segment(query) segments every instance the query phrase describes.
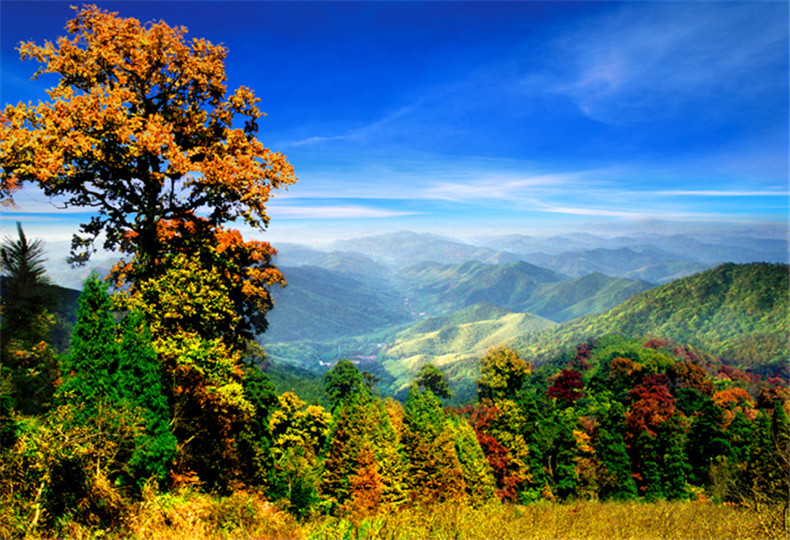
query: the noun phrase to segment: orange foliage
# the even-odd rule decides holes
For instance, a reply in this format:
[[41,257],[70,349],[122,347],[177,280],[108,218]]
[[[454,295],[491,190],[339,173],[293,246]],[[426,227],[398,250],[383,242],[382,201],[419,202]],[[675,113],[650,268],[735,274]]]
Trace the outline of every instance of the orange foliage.
[[686,361],[676,363],[670,367],[669,372],[671,378],[681,387],[694,389],[705,395],[711,395],[713,391],[713,384],[705,371],[699,364]]
[[742,412],[748,420],[754,420],[758,414],[754,406],[754,401],[748,393],[743,388],[732,388],[713,393],[713,400],[716,405],[723,410],[723,426],[726,430],[734,419],[738,412]]
[[29,41],[18,46],[22,59],[32,59],[42,64],[36,74],[60,74],[59,84],[48,91],[49,101],[7,106],[0,122],[0,197],[8,201],[22,182],[36,182],[47,195],[67,197],[66,206],[90,206],[99,213],[81,227],[82,234],[74,243],[76,261],[88,258],[91,244],[103,230],[106,234],[105,248],[140,254],[139,263],[148,264],[169,250],[157,235],[161,223],[168,220],[187,221],[194,219],[193,212],[202,211],[211,226],[239,219],[256,228],[264,228],[269,222],[265,207],[273,191],[297,181],[292,166],[282,154],[269,150],[255,137],[262,114],[257,105],[259,100],[249,88],[241,87],[231,93],[226,89],[225,60],[228,50],[203,39],[187,39],[185,27],[171,27],[163,22],[142,24],[134,18],[123,18],[94,6],[84,6],[66,26],[69,35],[39,46]]

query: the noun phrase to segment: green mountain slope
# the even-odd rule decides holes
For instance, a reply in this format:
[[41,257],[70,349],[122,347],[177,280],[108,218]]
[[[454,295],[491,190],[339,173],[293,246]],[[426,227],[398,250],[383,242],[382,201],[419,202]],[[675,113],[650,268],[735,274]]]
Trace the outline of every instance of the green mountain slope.
[[647,291],[600,315],[583,317],[547,331],[525,335],[511,340],[507,343],[538,363],[548,360],[562,350],[590,337],[615,334],[631,337],[657,336],[701,347],[722,356],[723,360],[754,368],[786,364],[788,356],[788,293],[790,289],[787,264],[752,263],[743,265],[727,264]]
[[603,312],[623,302],[634,295],[649,289],[654,286],[646,282],[622,278],[614,278],[598,273],[593,273],[579,278],[541,287],[530,300],[517,307],[519,311],[534,313],[558,322],[564,322],[581,316]]
[[555,322],[527,313],[511,313],[496,307],[484,304],[478,304],[447,316],[431,318],[416,324],[399,333],[394,341],[382,350],[380,357],[384,368],[394,379],[387,389],[388,393],[398,395],[404,393],[421,366],[430,362],[444,370],[460,402],[471,396],[478,373],[478,360],[487,349],[520,335],[555,326]]
[[614,278],[596,273],[573,279],[553,271],[526,263],[522,261],[497,265],[469,261],[459,265],[444,265],[436,263],[425,263],[408,268],[400,274],[402,285],[407,291],[411,311],[434,313],[448,313],[479,303],[486,303],[514,312],[533,313],[557,322],[562,322],[584,315],[602,312],[651,287],[649,283],[622,278]]
[[409,293],[410,305],[413,310],[439,314],[452,312],[479,303],[484,302],[514,311],[510,306],[518,305],[533,297],[540,285],[562,281],[567,277],[552,271],[520,261],[512,263],[495,265],[473,261],[469,261],[461,264],[451,265],[428,262],[413,266],[403,271],[400,275],[401,281]]
[[268,316],[269,328],[262,338],[267,343],[306,340],[326,340],[343,336],[364,334],[379,329],[408,321],[411,316],[403,309],[401,296],[384,283],[377,285],[363,282],[357,279],[317,267],[303,266],[282,269],[289,284],[285,289],[274,290],[275,306]]

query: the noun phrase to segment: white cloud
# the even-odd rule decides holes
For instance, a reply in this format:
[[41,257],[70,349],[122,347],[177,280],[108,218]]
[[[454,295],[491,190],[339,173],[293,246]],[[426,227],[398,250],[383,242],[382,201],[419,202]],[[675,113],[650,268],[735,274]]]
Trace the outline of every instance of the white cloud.
[[766,197],[777,196],[786,197],[790,195],[790,191],[741,191],[711,190],[667,190],[665,191],[657,191],[652,194],[667,196],[698,196],[721,197]]
[[617,123],[654,114],[672,114],[674,108],[691,99],[710,99],[713,104],[761,91],[767,85],[776,85],[778,76],[785,85],[786,77],[777,68],[786,60],[786,9],[778,3],[765,2],[740,4],[720,3],[673,3],[626,4],[618,11],[588,21],[582,26],[558,38],[555,43],[556,71],[540,80],[555,92],[570,97],[588,117],[608,123]]
[[488,199],[512,201],[521,198],[528,189],[530,193],[537,188],[555,187],[566,186],[579,177],[581,173],[569,173],[567,174],[551,174],[521,177],[517,176],[497,176],[464,182],[445,181],[437,182],[421,191],[421,197],[460,202],[466,201],[471,202]]
[[272,219],[353,219],[386,218],[414,215],[416,212],[398,211],[374,208],[356,205],[321,206],[293,205],[278,205],[270,207],[269,212]]

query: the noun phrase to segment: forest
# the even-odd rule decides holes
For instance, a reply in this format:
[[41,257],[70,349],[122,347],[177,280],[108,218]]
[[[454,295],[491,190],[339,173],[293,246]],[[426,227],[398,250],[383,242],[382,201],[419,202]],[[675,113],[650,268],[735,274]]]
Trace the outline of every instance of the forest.
[[[297,181],[291,163],[255,138],[261,114],[253,91],[243,86],[228,95],[224,82],[225,49],[161,22],[144,24],[86,5],[67,26],[70,36],[42,45],[21,43],[20,53],[43,64],[39,72],[61,74],[48,102],[7,106],[0,118],[0,194],[4,205],[27,183],[96,213],[73,239],[71,261],[87,263],[98,239],[122,257],[107,276],[92,274],[84,283],[72,314],[69,291],[53,286],[45,270],[43,241],[28,238],[21,226],[0,245],[3,275],[0,386],[0,537],[7,538],[711,538],[783,538],[788,534],[788,469],[790,395],[786,373],[775,359],[786,356],[788,286],[787,264],[730,264],[648,291],[584,324],[572,321],[531,348],[532,334],[520,326],[524,343],[493,344],[473,362],[467,393],[459,400],[445,370],[427,360],[412,367],[402,396],[383,391],[378,375],[339,358],[319,381],[304,382],[305,393],[276,390],[265,351],[254,339],[267,330],[273,290],[287,279],[276,265],[274,247],[225,226],[237,220],[262,231],[269,222],[265,204],[275,191]],[[772,367],[767,370],[745,360],[762,354]],[[679,327],[689,339],[670,338]]]

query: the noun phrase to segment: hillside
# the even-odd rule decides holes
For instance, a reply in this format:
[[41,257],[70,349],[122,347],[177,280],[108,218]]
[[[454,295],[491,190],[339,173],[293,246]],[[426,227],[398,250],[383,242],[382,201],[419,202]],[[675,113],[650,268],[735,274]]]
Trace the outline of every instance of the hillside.
[[383,283],[378,285],[366,283],[352,277],[318,267],[303,266],[282,269],[288,281],[288,286],[274,291],[275,306],[268,316],[269,328],[264,336],[265,342],[332,339],[342,336],[362,334],[407,321],[410,317],[403,308],[400,296]]
[[404,392],[421,366],[430,362],[444,370],[460,401],[470,397],[478,371],[477,362],[486,350],[517,336],[547,328],[553,327],[556,323],[532,314],[524,313],[514,313],[486,304],[478,304],[447,316],[430,318],[414,325],[399,333],[381,352],[379,357],[385,370],[395,380],[388,385],[387,392],[398,395]]
[[429,312],[434,314],[449,313],[478,303],[484,302],[514,311],[513,307],[521,304],[534,296],[539,285],[560,282],[568,277],[552,271],[520,261],[512,263],[499,265],[487,264],[475,261],[470,261],[460,264],[423,263],[410,267],[402,272],[399,277],[409,295],[412,310]]
[[421,262],[430,261],[456,264],[472,260],[497,263],[514,261],[518,259],[517,255],[504,253],[490,248],[473,246],[459,241],[429,234],[421,234],[408,231],[399,232],[339,241],[333,243],[333,249],[356,252],[383,263],[402,267]]
[[663,337],[701,347],[722,356],[723,360],[750,368],[778,369],[786,365],[788,354],[788,266],[784,264],[756,263],[740,265],[728,263],[707,271],[644,292],[600,315],[580,318],[550,330],[518,337],[507,343],[540,364],[562,350],[589,337],[616,334],[631,337],[655,336]]
[[636,281],[631,279],[610,277],[596,272],[585,276],[540,287],[529,301],[519,306],[519,311],[534,313],[557,322],[564,322],[581,316],[603,312],[621,303],[634,295],[649,289],[654,286],[644,281]]
[[486,303],[514,312],[533,313],[557,322],[563,322],[580,316],[602,312],[620,303],[633,295],[648,289],[653,286],[645,282],[611,277],[596,273],[573,279],[559,273],[521,261],[507,264],[496,265],[470,261],[459,265],[444,265],[436,263],[423,263],[404,270],[399,276],[403,287],[408,293],[410,310],[435,314],[448,313],[479,303]]

